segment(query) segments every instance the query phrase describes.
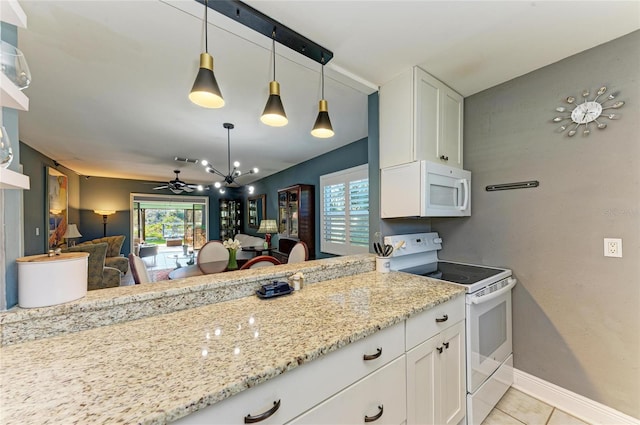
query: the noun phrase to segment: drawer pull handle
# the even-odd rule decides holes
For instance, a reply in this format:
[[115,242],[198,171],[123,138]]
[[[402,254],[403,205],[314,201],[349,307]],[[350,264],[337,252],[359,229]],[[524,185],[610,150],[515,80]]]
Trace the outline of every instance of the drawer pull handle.
[[448,161],[449,157],[448,159],[448,156],[445,155],[441,155],[440,158],[441,159],[445,161]]
[[444,314],[442,318],[436,318],[436,322],[439,323],[440,323],[444,322],[448,320],[448,315],[446,314]]
[[244,422],[245,424],[256,423],[264,420],[268,418],[274,414],[279,409],[281,402],[281,400],[276,401],[278,402],[274,401],[274,405],[272,408],[265,412],[254,416],[248,415],[244,418]]
[[382,353],[382,348],[377,348],[377,349],[376,353],[371,355],[367,354],[363,355],[363,360],[367,361],[372,360],[374,360],[380,357]]
[[378,407],[379,411],[376,415],[372,416],[366,416],[365,414],[364,421],[365,423],[372,422],[373,422],[379,419],[383,414],[383,405],[379,405]]
[[441,346],[436,348],[438,352],[438,353],[442,353],[443,351],[443,347]]
[[444,344],[443,342],[444,347],[447,349],[448,349],[450,344],[449,342],[445,342]]

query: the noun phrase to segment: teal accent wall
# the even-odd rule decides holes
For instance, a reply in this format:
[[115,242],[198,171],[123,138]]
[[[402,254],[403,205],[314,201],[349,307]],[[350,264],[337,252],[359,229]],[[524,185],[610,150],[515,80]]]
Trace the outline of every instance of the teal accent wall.
[[[375,234],[380,231],[381,222],[380,217],[380,182],[379,159],[379,91],[368,95],[368,153],[369,175],[369,240],[372,242],[376,241]],[[371,242],[368,250],[373,253],[373,247]]]
[[[3,226],[4,236],[2,241],[4,252],[4,258],[0,258],[3,263],[0,271],[3,275],[0,284],[4,284],[4,299],[0,304],[0,308],[10,308],[18,303],[18,287],[16,259],[23,256],[22,233],[22,217],[23,207],[22,200],[23,190],[1,190],[0,197],[0,226]],[[21,172],[20,161],[18,125],[18,111],[10,108],[0,108],[2,116],[2,122],[12,143],[13,159],[9,167],[13,171]],[[2,22],[0,26],[0,39],[14,45],[18,44],[17,30],[15,26]]]
[[30,191],[24,191],[24,255],[33,255],[45,253],[48,248],[48,216],[46,204],[47,200],[47,167],[51,167],[66,175],[68,179],[68,223],[76,224],[82,234],[79,211],[80,203],[80,177],[73,171],[60,165],[55,167],[53,160],[21,142],[19,146],[23,169],[23,173],[30,177]]
[[[255,187],[254,195],[244,194],[244,207],[246,211],[246,199],[250,196],[266,194],[266,218],[278,220],[278,213],[277,190],[298,184],[308,184],[314,186],[314,192],[316,209],[315,220],[315,249],[317,258],[323,258],[333,256],[320,252],[320,217],[318,210],[320,204],[319,181],[320,176],[326,174],[368,163],[368,138],[364,138],[350,144],[296,165],[251,184]],[[249,229],[244,221],[244,233],[262,236],[255,233],[255,229]],[[273,244],[277,246],[277,236],[274,235]]]

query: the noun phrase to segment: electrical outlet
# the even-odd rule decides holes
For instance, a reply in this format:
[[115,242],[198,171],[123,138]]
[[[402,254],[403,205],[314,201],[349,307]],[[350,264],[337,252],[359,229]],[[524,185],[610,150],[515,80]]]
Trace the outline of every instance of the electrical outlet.
[[622,257],[622,239],[616,238],[604,238],[604,257]]

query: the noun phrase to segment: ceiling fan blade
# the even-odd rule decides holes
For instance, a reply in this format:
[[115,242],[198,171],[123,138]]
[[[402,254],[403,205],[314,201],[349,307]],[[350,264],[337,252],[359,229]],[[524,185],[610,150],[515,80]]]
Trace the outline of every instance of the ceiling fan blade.
[[154,187],[153,190],[158,190],[170,188],[169,187],[168,185],[161,185],[163,186]]
[[170,190],[175,194],[179,194],[183,192],[183,190],[178,188],[171,188]]
[[186,185],[181,188],[181,189],[186,192],[193,192],[194,189],[193,189],[187,185]]

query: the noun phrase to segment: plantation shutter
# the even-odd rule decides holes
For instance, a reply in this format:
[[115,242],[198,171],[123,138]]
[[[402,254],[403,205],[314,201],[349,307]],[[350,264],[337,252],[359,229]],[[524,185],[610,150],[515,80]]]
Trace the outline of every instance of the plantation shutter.
[[369,238],[369,196],[368,165],[363,165],[320,177],[321,193],[321,252],[343,255],[368,252]]

